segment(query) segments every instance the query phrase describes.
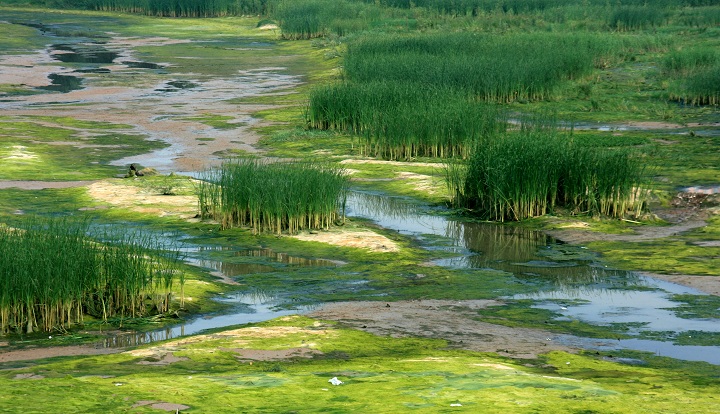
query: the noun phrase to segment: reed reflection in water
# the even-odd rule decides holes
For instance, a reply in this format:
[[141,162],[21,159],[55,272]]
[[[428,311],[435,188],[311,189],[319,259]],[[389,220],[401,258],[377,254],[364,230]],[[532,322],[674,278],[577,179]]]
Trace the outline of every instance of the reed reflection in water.
[[598,284],[626,285],[633,284],[636,280],[632,273],[605,269],[595,264],[595,255],[579,247],[568,246],[539,231],[487,222],[464,221],[424,212],[418,207],[398,197],[381,196],[362,192],[351,192],[348,198],[348,216],[368,218],[383,227],[398,231],[399,233],[416,236],[423,240],[429,235],[445,238],[441,243],[434,237],[426,247],[457,252],[460,256],[432,261],[437,265],[454,268],[479,269],[489,269],[512,273],[519,279],[528,282],[550,282],[557,285]]

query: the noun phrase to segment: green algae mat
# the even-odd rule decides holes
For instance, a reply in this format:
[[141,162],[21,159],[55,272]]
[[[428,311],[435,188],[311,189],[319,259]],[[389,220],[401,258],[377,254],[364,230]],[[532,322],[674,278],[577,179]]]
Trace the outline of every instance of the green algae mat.
[[48,359],[30,363],[10,362],[0,365],[0,412],[117,412],[157,412],[161,411],[231,413],[334,412],[384,412],[583,413],[711,413],[720,389],[720,370],[708,376],[709,365],[697,364],[687,369],[620,364],[596,357],[551,353],[536,361],[519,362],[479,353],[446,350],[443,340],[380,337],[321,321],[297,316],[290,316],[265,323],[177,339],[116,354]]

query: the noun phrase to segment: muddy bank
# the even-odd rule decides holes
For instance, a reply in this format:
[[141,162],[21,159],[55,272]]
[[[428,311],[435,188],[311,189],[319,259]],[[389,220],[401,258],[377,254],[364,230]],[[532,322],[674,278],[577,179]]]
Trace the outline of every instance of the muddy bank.
[[343,302],[326,304],[307,315],[315,318],[341,322],[351,327],[379,335],[387,335],[396,337],[413,336],[428,338],[439,338],[447,340],[451,348],[493,353],[514,358],[535,358],[540,354],[556,350],[575,352],[583,348],[580,339],[536,329],[508,327],[482,322],[476,310],[501,303],[493,300],[472,300],[458,301],[436,300],[416,300],[418,301],[380,302]]
[[89,186],[97,181],[26,181],[4,180],[0,180],[0,189],[4,189],[15,188],[25,190],[59,189],[66,188],[71,188]]
[[[256,145],[260,137],[253,128],[263,123],[251,114],[275,105],[239,104],[237,99],[255,96],[285,94],[300,83],[300,77],[289,74],[283,67],[260,67],[249,70],[239,70],[232,76],[210,78],[200,74],[182,72],[181,68],[174,68],[173,73],[161,73],[134,65],[137,47],[190,42],[190,40],[173,40],[161,38],[131,38],[114,36],[107,43],[119,58],[100,67],[104,72],[100,74],[90,72],[74,71],[72,67],[59,66],[49,44],[47,50],[0,58],[0,84],[18,85],[28,88],[37,88],[32,95],[6,96],[2,104],[3,116],[12,117],[44,116],[65,117],[87,121],[101,121],[130,127],[120,132],[147,136],[147,140],[161,140],[170,146],[165,149],[114,161],[113,165],[125,166],[134,162],[163,172],[197,172],[218,164],[228,155],[259,152]],[[51,76],[66,76],[69,72],[81,82],[83,87],[63,93],[42,89],[48,87]],[[214,117],[224,119],[228,126],[216,128],[202,121]],[[195,87],[168,90],[167,85],[192,83]]]
[[670,275],[642,272],[638,272],[639,274],[653,278],[663,280],[684,286],[690,287],[705,293],[712,295],[716,295],[720,296],[720,277],[714,276],[684,275]]
[[12,350],[0,351],[0,363],[19,361],[24,361],[33,360],[56,357],[91,355],[102,355],[122,352],[124,350],[117,348],[99,348],[92,346],[77,345],[79,346],[64,346],[35,348],[13,349]]

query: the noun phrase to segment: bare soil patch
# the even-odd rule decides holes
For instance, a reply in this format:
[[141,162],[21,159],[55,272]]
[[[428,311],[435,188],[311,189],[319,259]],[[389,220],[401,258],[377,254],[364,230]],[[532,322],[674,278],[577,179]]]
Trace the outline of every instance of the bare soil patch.
[[421,300],[386,303],[382,302],[347,302],[327,304],[308,315],[320,319],[338,321],[355,328],[379,335],[388,335],[397,337],[412,336],[431,338],[440,338],[449,341],[449,347],[484,352],[495,352],[501,355],[517,358],[535,358],[540,354],[555,350],[574,352],[582,348],[572,344],[572,337],[557,334],[537,329],[505,327],[481,321],[477,313],[477,309],[500,304],[498,301],[488,300],[449,301],[444,300]]
[[142,365],[146,365],[163,366],[168,365],[173,363],[187,360],[189,358],[181,357],[176,357],[172,352],[168,352],[156,357],[152,356],[148,357],[144,360],[138,362],[137,364]]
[[154,401],[142,400],[135,403],[131,408],[136,408],[145,406],[149,406],[154,409],[173,412],[181,412],[179,411],[190,409],[190,407],[182,404],[171,403],[159,401]]
[[368,230],[361,230],[353,231],[342,230],[335,231],[312,233],[306,233],[290,236],[298,240],[318,242],[344,247],[349,247],[366,249],[375,252],[395,252],[400,250],[394,241],[384,236]]
[[413,162],[389,161],[373,159],[347,159],[340,162],[342,164],[377,164],[397,166],[411,166],[434,167],[439,167],[443,165],[439,163]]
[[94,182],[88,186],[88,194],[96,200],[117,207],[143,213],[154,214],[160,216],[178,216],[185,219],[194,218],[198,211],[197,197],[191,196],[163,195],[148,189],[141,188],[136,186],[123,184],[123,179]]
[[45,378],[44,376],[31,373],[26,373],[22,374],[18,374],[13,377],[13,379],[18,380],[30,379],[32,380]]
[[296,358],[311,358],[314,356],[323,354],[321,351],[308,348],[296,347],[295,348],[276,350],[269,350],[247,349],[240,348],[232,349],[220,349],[222,350],[236,352],[236,358],[241,362],[264,361],[274,361],[291,359]]
[[587,229],[587,225],[581,222],[569,222],[564,224],[562,229],[552,230],[545,232],[550,235],[565,242],[573,244],[580,244],[595,241],[619,241],[634,242],[655,240],[669,238],[676,236],[688,231],[704,227],[710,217],[720,214],[720,209],[713,206],[720,201],[720,195],[714,194],[684,193],[678,193],[668,208],[658,209],[655,213],[657,217],[671,224],[667,226],[639,226],[634,228],[632,234],[608,234],[596,232]]
[[80,187],[87,186],[96,182],[94,181],[26,181],[4,180],[0,180],[0,189],[16,188],[26,190],[58,189]]
[[92,346],[60,346],[56,347],[29,348],[0,351],[0,363],[7,362],[33,360],[62,356],[97,355],[109,354],[121,352],[121,349],[107,348],[99,348]]
[[667,275],[652,273],[640,272],[646,276],[671,282],[677,284],[693,288],[702,292],[712,295],[720,295],[720,277],[714,276],[684,275]]

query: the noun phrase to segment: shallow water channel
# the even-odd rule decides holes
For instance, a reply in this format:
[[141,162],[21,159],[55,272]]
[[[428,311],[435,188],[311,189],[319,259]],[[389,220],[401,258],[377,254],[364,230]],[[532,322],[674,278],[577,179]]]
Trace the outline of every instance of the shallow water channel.
[[[381,226],[418,239],[425,248],[453,252],[454,257],[434,261],[435,265],[456,268],[494,270],[512,273],[519,282],[538,287],[536,293],[510,296],[500,299],[511,300],[529,299],[534,301],[534,307],[550,310],[558,314],[557,320],[576,320],[598,325],[626,324],[632,327],[629,333],[634,335],[672,332],[675,338],[700,332],[720,332],[720,325],[717,320],[679,318],[672,309],[680,305],[670,299],[676,294],[704,295],[700,291],[633,273],[609,269],[597,264],[595,255],[582,247],[566,245],[540,232],[489,223],[467,222],[421,210],[404,199],[353,191],[348,199],[347,216],[370,219]],[[197,333],[206,329],[263,321],[285,315],[311,311],[313,306],[303,306],[288,310],[290,292],[258,293],[224,295],[216,300],[232,305],[230,309],[222,314],[202,316],[174,327],[146,333],[125,335],[109,339],[103,346],[128,346]],[[239,264],[207,259],[200,249],[190,246],[186,248],[188,262],[207,269],[215,276],[229,280],[240,275],[277,270],[277,263],[287,266],[338,266],[335,262],[320,259],[312,260],[297,258],[267,249],[240,250],[235,254],[251,257],[257,261]],[[677,346],[670,341],[635,339],[579,340],[574,343],[592,349],[610,350],[623,348],[651,352],[662,356],[720,364],[720,346]]]

